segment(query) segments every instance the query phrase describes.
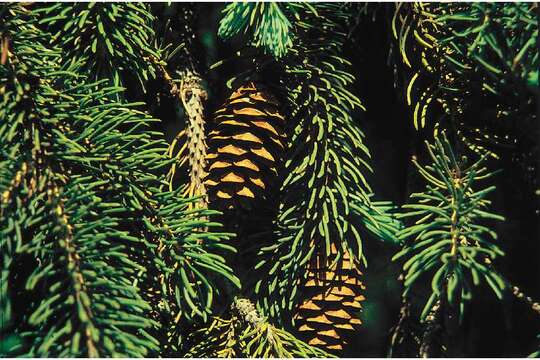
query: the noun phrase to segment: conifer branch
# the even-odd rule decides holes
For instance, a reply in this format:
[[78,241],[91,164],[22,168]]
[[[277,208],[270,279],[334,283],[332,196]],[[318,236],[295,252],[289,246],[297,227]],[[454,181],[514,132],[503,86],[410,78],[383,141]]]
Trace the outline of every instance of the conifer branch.
[[288,49],[292,46],[292,26],[282,9],[284,4],[273,2],[258,2],[248,3],[236,2],[227,5],[223,11],[223,16],[221,20],[218,32],[219,36],[226,40],[240,33],[249,33],[250,40],[253,45],[260,48],[278,58],[282,57],[287,54]]
[[[425,127],[453,128],[467,147],[478,154],[487,153],[494,158],[518,159],[528,182],[535,188],[538,167],[534,159],[537,155],[536,140],[539,134],[535,119],[535,105],[538,101],[538,53],[532,46],[538,36],[538,22],[534,4],[454,4],[450,6],[427,3],[398,3],[391,23],[395,41],[391,46],[397,49],[404,66],[404,80],[403,89],[407,103],[411,108],[414,126],[418,129]],[[481,103],[490,104],[491,111],[480,110],[472,99],[482,98]],[[439,108],[446,116],[436,122]]]
[[[361,322],[355,314],[363,297],[358,292],[361,287],[359,267],[366,262],[362,247],[363,235],[367,232],[386,240],[397,242],[394,235],[400,224],[389,216],[390,204],[372,201],[372,194],[364,173],[370,171],[369,152],[364,144],[362,131],[352,117],[353,111],[364,108],[359,99],[348,90],[355,78],[349,72],[349,62],[340,55],[346,40],[346,30],[341,26],[351,20],[348,4],[319,4],[314,6],[302,4],[288,4],[283,10],[294,26],[291,35],[296,41],[287,51],[287,56],[275,62],[263,56],[256,59],[258,71],[270,71],[281,75],[273,84],[273,88],[286,88],[281,94],[285,100],[283,106],[289,129],[288,148],[285,155],[279,214],[276,221],[275,240],[260,247],[259,256],[260,260],[255,266],[264,276],[255,283],[255,293],[259,295],[258,306],[269,314],[270,318],[278,323],[290,323],[289,313],[296,312],[298,307],[321,307],[315,304],[330,292],[355,292],[347,302],[356,309],[334,308],[329,314],[344,316],[341,330],[327,329],[317,325],[322,337],[335,338],[327,345],[334,350],[342,349],[340,332]],[[306,284],[314,281],[322,285],[316,295],[323,297],[313,304],[306,296]],[[256,79],[259,75],[246,72],[234,80],[246,82],[246,78]],[[327,279],[318,277],[326,271],[335,274]],[[327,341],[311,338],[314,344],[321,345]],[[310,316],[297,317],[309,322]]]
[[186,356],[192,357],[283,357],[330,357],[330,354],[302,342],[286,331],[275,327],[263,316],[257,311],[251,300],[236,298],[231,306],[230,315],[230,320],[214,318],[210,325],[197,331],[191,337],[191,341],[196,344],[187,352]]
[[[2,32],[11,35],[12,54],[0,68],[2,83],[2,116],[0,123],[0,173],[10,175],[0,182],[2,223],[1,250],[12,256],[27,255],[38,262],[35,272],[14,286],[27,288],[9,295],[18,299],[33,291],[39,292],[40,300],[17,315],[22,321],[16,325],[15,333],[24,335],[32,346],[19,350],[22,354],[44,356],[143,356],[160,351],[154,335],[162,325],[148,317],[160,308],[145,291],[157,272],[162,279],[159,294],[161,298],[175,303],[174,313],[189,318],[196,313],[205,316],[209,311],[218,288],[212,284],[217,276],[237,282],[231,270],[217,252],[233,250],[220,242],[229,234],[208,231],[196,233],[195,228],[210,228],[218,225],[203,218],[213,212],[187,211],[193,199],[179,197],[177,192],[161,191],[164,181],[159,171],[169,164],[165,157],[166,143],[146,128],[155,120],[130,108],[140,104],[122,104],[107,99],[122,90],[90,82],[80,72],[79,63],[62,64],[60,50],[47,45],[45,34],[37,28],[35,14],[17,6],[7,5]],[[49,221],[46,215],[51,211],[59,222]]]
[[206,164],[207,150],[205,130],[204,107],[203,103],[207,98],[207,94],[205,90],[202,86],[202,79],[195,73],[186,70],[181,78],[180,89],[180,98],[187,115],[187,124],[186,128],[187,148],[190,155],[178,156],[188,159],[190,179],[186,196],[191,197],[195,196],[200,197],[199,204],[200,207],[207,207],[206,190],[204,183]]
[[59,231],[57,231],[57,235],[60,239],[57,242],[65,253],[66,264],[66,268],[71,270],[71,287],[73,288],[75,296],[75,305],[78,310],[79,320],[82,324],[82,333],[85,338],[86,348],[88,352],[84,356],[93,357],[99,357],[99,352],[94,341],[93,336],[95,325],[87,288],[81,268],[81,258],[75,245],[73,233],[74,227],[70,222],[62,199],[52,196],[57,196],[62,191],[55,187],[50,191],[51,197],[49,201],[54,212],[54,216],[55,220],[60,227]]
[[462,318],[466,303],[472,296],[473,286],[478,286],[481,280],[486,281],[500,300],[506,286],[501,276],[485,262],[487,258],[489,263],[498,256],[503,255],[502,251],[488,239],[495,239],[496,235],[492,230],[482,224],[481,221],[504,220],[500,215],[489,212],[490,201],[484,198],[494,190],[493,186],[482,189],[475,189],[478,181],[492,176],[483,165],[485,156],[471,165],[466,164],[464,159],[459,160],[454,154],[444,134],[435,139],[435,145],[427,144],[433,164],[429,166],[422,166],[413,160],[419,172],[428,184],[423,192],[411,194],[411,199],[418,199],[416,203],[407,204],[402,207],[407,210],[400,217],[405,218],[411,217],[419,218],[414,224],[400,231],[399,238],[403,240],[414,239],[405,243],[403,250],[396,254],[393,259],[408,258],[402,267],[405,273],[404,296],[410,293],[422,275],[431,274],[431,294],[425,304],[420,319],[427,326],[421,351],[421,355],[426,355],[431,342],[432,334],[435,330],[440,306],[444,306],[448,310],[457,309],[458,321]]
[[[519,203],[529,191],[536,208],[538,158],[538,4],[417,3],[377,6],[342,3],[230,3],[221,7],[205,4],[0,3],[0,356],[45,357],[137,357],[162,356],[267,357],[327,357],[331,354],[354,355],[366,344],[352,340],[363,322],[367,332],[383,330],[384,316],[364,304],[368,256],[380,246],[401,246],[392,260],[402,260],[401,308],[389,336],[389,355],[431,357],[457,352],[460,336],[468,336],[469,301],[482,289],[492,289],[499,301],[512,297],[540,316],[540,304],[496,269],[503,256],[493,222],[504,220],[489,200],[496,188],[481,182],[494,180],[512,193],[495,194],[516,217],[501,229],[500,236],[529,224],[529,200]],[[428,163],[412,159],[423,185],[400,210],[389,201],[379,201],[371,188],[371,160],[363,130],[363,102],[356,96],[355,71],[380,59],[359,39],[386,26],[396,82],[417,133],[402,144],[416,145],[415,139],[433,131],[434,139],[427,144]],[[238,47],[228,61],[220,61],[207,72],[201,64],[223,49],[213,35]],[[496,159],[512,179],[495,177],[489,169]],[[209,122],[207,107],[218,105],[210,96],[227,97]],[[158,129],[171,130],[181,128],[170,145]],[[509,322],[516,335],[524,340],[524,328]],[[343,55],[357,50],[363,52],[350,63]],[[512,267],[523,251],[512,246]],[[378,95],[366,94],[367,103],[378,106]],[[524,175],[524,183],[513,184],[513,173]],[[380,90],[388,85],[386,74],[381,74]],[[222,10],[218,25],[214,16],[198,18]],[[233,91],[224,95],[221,82]],[[384,240],[372,248],[371,238]],[[221,80],[233,71],[237,74],[227,81]]]
[[[177,169],[187,170],[188,180],[181,185],[185,188],[184,195],[188,197],[199,197],[198,202],[190,205],[206,208],[208,200],[206,196],[206,189],[203,182],[205,175],[207,149],[205,127],[205,105],[208,95],[204,87],[202,78],[197,70],[197,50],[194,43],[196,20],[195,5],[178,7],[173,15],[180,17],[183,21],[179,29],[168,20],[163,29],[164,33],[162,43],[156,46],[160,49],[161,61],[151,57],[152,63],[157,65],[158,71],[169,89],[169,93],[179,101],[179,105],[183,108],[184,118],[184,126],[169,146],[168,155],[176,160],[171,165],[168,175],[169,189],[172,191]],[[173,42],[166,43],[166,39],[174,32],[180,34],[183,42],[173,49]],[[174,37],[171,41],[177,40]],[[175,149],[179,146],[179,150]]]
[[66,55],[64,60],[69,63],[81,63],[86,76],[91,80],[107,80],[111,86],[125,86],[127,71],[134,75],[140,89],[144,90],[148,79],[155,77],[155,68],[147,66],[145,59],[151,56],[157,56],[156,50],[149,46],[151,40],[154,36],[154,31],[151,26],[153,18],[146,4],[138,3],[59,3],[50,5],[39,5],[33,12],[39,16],[39,25],[46,25],[52,32],[53,44],[61,46],[64,50]]
[[[340,19],[348,17],[345,4],[320,4],[313,7],[299,4],[289,4],[290,12],[299,18],[310,20],[303,22],[297,21],[295,36],[299,40],[288,52],[287,59],[281,63],[284,73],[281,83],[291,90],[287,95],[286,116],[290,125],[291,138],[285,165],[282,202],[277,222],[277,241],[261,249],[259,265],[270,277],[258,282],[256,292],[264,297],[258,304],[268,312],[272,319],[280,319],[297,304],[301,284],[308,272],[303,269],[318,258],[320,263],[335,264],[340,262],[347,253],[350,258],[352,268],[358,267],[365,260],[362,248],[363,226],[386,238],[392,239],[396,224],[386,220],[389,216],[380,208],[373,206],[370,188],[362,172],[372,171],[368,163],[369,153],[362,141],[363,137],[362,131],[352,117],[352,111],[363,108],[360,100],[347,89],[355,79],[348,71],[348,62],[339,55],[345,43],[345,34],[340,27]],[[261,283],[270,283],[268,288],[263,289]],[[311,41],[305,40],[309,32]]]

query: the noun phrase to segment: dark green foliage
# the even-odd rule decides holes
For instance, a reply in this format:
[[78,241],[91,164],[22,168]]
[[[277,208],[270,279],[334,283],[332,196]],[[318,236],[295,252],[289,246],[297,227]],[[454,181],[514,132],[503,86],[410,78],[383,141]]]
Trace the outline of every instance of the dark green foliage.
[[[536,225],[538,214],[538,5],[533,3],[417,3],[381,4],[259,2],[222,4],[66,3],[0,3],[0,356],[65,357],[146,357],[192,356],[209,357],[327,357],[333,354],[362,356],[368,342],[384,343],[392,322],[391,356],[477,355],[465,344],[486,336],[490,347],[514,356],[512,345],[522,355],[535,350],[531,319],[522,322],[509,298],[514,296],[538,314],[533,274],[521,270],[534,269],[534,230],[519,227]],[[279,152],[260,155],[273,173],[267,180],[231,175],[228,180],[243,189],[249,179],[258,189],[256,211],[218,213],[207,200],[203,179],[232,139],[253,143],[242,151],[280,147]],[[371,75],[371,66],[380,60],[364,47],[370,23],[389,36],[377,46],[385,56],[391,49],[389,73]],[[250,90],[250,98],[229,98],[226,114],[212,122],[210,115],[231,94],[224,86]],[[404,155],[398,160],[380,156],[393,141],[401,142]],[[388,201],[379,201],[387,183],[400,190]],[[497,330],[510,340],[497,345],[491,334]],[[371,89],[390,88],[374,103]],[[217,50],[223,61],[207,69]],[[403,289],[397,287],[398,264],[402,269]],[[409,129],[395,125],[406,117],[411,119]],[[397,303],[402,289],[402,306],[398,318]],[[208,152],[206,143],[214,137],[217,141]],[[387,177],[386,168],[402,166]],[[518,251],[531,257],[521,263]],[[251,161],[247,169],[263,168]],[[395,114],[396,120],[376,115]],[[269,119],[280,120],[277,130]],[[531,278],[531,284],[513,284]]]
[[272,316],[279,318],[282,310],[292,310],[297,303],[297,284],[307,275],[303,269],[315,256],[330,256],[332,245],[338,249],[337,262],[345,252],[349,253],[354,263],[365,262],[362,246],[362,227],[366,226],[388,239],[392,239],[395,226],[382,209],[372,202],[371,190],[364,173],[372,170],[369,164],[369,151],[363,143],[363,132],[352,117],[355,109],[363,109],[360,100],[348,90],[355,77],[348,72],[350,63],[339,55],[346,36],[342,23],[348,19],[347,6],[343,4],[318,4],[314,6],[290,3],[289,7],[296,17],[296,44],[289,51],[287,58],[278,64],[282,72],[281,84],[287,84],[286,118],[290,127],[289,151],[285,165],[280,212],[277,219],[277,239],[275,243],[261,249],[259,267],[264,266],[269,277],[259,280],[255,291],[260,294],[259,304]]
[[[217,223],[212,223],[205,219],[210,215],[216,214],[212,211],[202,209],[186,211],[187,205],[191,200],[178,201],[179,191],[156,193],[156,199],[160,206],[160,211],[156,214],[162,221],[161,226],[156,226],[154,230],[165,234],[157,250],[156,256],[161,259],[156,262],[158,266],[158,273],[163,277],[162,286],[168,286],[163,291],[169,295],[168,302],[173,295],[181,315],[191,318],[195,315],[201,315],[204,319],[211,310],[213,298],[219,294],[219,290],[212,281],[210,274],[222,276],[240,288],[239,280],[232,274],[232,269],[227,266],[224,259],[219,253],[236,250],[223,242],[232,234],[204,231],[200,231],[205,228],[210,229],[221,226]],[[183,214],[183,218],[178,218],[178,214]],[[183,239],[182,243],[178,243],[178,239]]]
[[[492,259],[503,253],[490,239],[495,239],[495,220],[504,220],[490,209],[497,208],[486,199],[482,200],[476,196],[496,196],[494,186],[468,193],[471,187],[455,187],[456,176],[444,172],[443,168],[460,169],[456,174],[466,183],[489,177],[494,181],[502,181],[491,176],[492,172],[480,169],[490,163],[486,158],[500,159],[505,178],[518,176],[523,185],[518,189],[530,197],[537,188],[538,150],[538,124],[537,120],[538,86],[535,79],[538,71],[538,17],[536,4],[520,3],[454,3],[448,4],[426,3],[398,3],[393,10],[391,27],[395,41],[390,48],[402,57],[394,66],[394,71],[400,81],[403,99],[410,108],[414,126],[425,139],[424,127],[436,135],[446,128],[453,145],[430,145],[430,157],[440,157],[431,168],[418,167],[420,174],[431,185],[414,195],[419,203],[403,206],[410,209],[404,217],[413,216],[420,220],[401,231],[400,238],[415,238],[414,242],[407,243],[398,257],[406,257],[403,276],[406,296],[414,292],[428,298],[420,317],[425,334],[420,342],[418,356],[433,354],[429,345],[442,335],[452,334],[445,339],[451,342],[458,330],[449,325],[458,314],[460,321],[467,302],[473,299],[473,289],[487,284],[501,298],[509,283],[492,267]],[[483,160],[471,166],[460,160],[463,155],[472,158],[474,153]],[[458,220],[455,227],[433,219],[451,219],[454,210]],[[454,238],[447,232],[452,228],[464,234],[464,238]],[[424,294],[422,284],[431,280],[431,288]],[[404,300],[416,305],[417,296]],[[456,153],[457,167],[449,152]],[[512,234],[508,240],[518,245]],[[457,205],[466,206],[460,211]]]
[[249,33],[249,37],[252,44],[256,47],[260,47],[277,58],[284,56],[292,45],[292,41],[291,24],[281,8],[283,5],[273,2],[257,2],[249,3],[235,2],[226,6],[223,11],[223,15],[218,32],[220,37],[224,39],[228,39],[240,33]]
[[149,45],[154,37],[154,31],[152,27],[153,16],[149,12],[148,6],[142,3],[112,3],[90,3],[52,4],[43,5],[35,11],[40,16],[39,24],[53,31],[51,38],[53,44],[61,46],[65,51],[65,61],[70,62],[81,62],[84,73],[92,80],[107,79],[112,86],[126,86],[125,77],[128,73],[136,78],[142,90],[147,80],[155,76],[155,69],[148,65],[150,57],[159,57],[155,50]]
[[188,341],[194,342],[194,346],[190,349],[185,356],[190,357],[237,357],[262,358],[277,357],[281,358],[318,357],[332,357],[328,353],[308,345],[297,339],[293,335],[270,324],[267,319],[261,316],[248,299],[235,299],[230,312],[230,319],[214,318],[209,326],[201,329],[194,333]]
[[[487,151],[494,157],[515,162],[533,189],[537,187],[538,168],[537,159],[539,154],[536,139],[540,136],[537,118],[538,95],[538,69],[539,63],[537,47],[538,29],[537,5],[530,3],[456,3],[450,4],[424,3],[410,4],[402,3],[396,7],[392,27],[398,50],[405,66],[403,83],[406,100],[413,113],[413,122],[417,129],[425,126],[450,128],[458,133],[465,145],[481,154]],[[478,101],[470,101],[471,97]],[[441,109],[444,116],[440,116]]]
[[[129,258],[121,239],[129,235],[117,229],[118,220],[104,215],[121,204],[100,198],[96,189],[109,181],[91,176],[110,156],[99,152],[99,145],[110,145],[111,140],[119,147],[128,141],[118,142],[119,133],[109,132],[90,134],[91,127],[84,133],[80,127],[92,122],[98,129],[100,117],[93,118],[79,110],[81,104],[104,112],[108,106],[99,100],[108,91],[91,93],[89,86],[79,85],[71,68],[62,71],[54,61],[60,54],[43,46],[43,37],[33,25],[31,17],[24,18],[25,9],[5,9],[13,18],[7,18],[6,24],[20,31],[10,34],[12,57],[2,69],[3,86],[2,96],[4,119],[0,127],[1,140],[2,168],[11,170],[12,175],[2,187],[2,253],[16,259],[24,255],[30,255],[38,261],[36,268],[24,282],[10,285],[19,290],[13,295],[24,296],[24,291],[38,289],[42,295],[18,319],[16,326],[31,346],[24,350],[29,356],[97,356],[103,354],[143,355],[156,346],[151,341],[139,338],[151,324],[142,313],[148,306],[130,283],[136,270]],[[100,116],[106,120],[127,121],[134,117],[144,125],[145,118],[114,105],[115,116]],[[115,268],[115,264],[124,262],[127,266]],[[43,56],[39,59],[33,55],[39,51]],[[126,158],[125,154],[117,153],[117,158]],[[13,262],[7,271],[16,270]],[[117,303],[112,308],[110,302]]]
[[148,334],[148,328],[158,325],[144,315],[151,308],[140,296],[130,280],[136,276],[137,266],[129,258],[129,254],[123,241],[129,234],[115,230],[118,220],[112,217],[102,215],[114,208],[114,204],[102,201],[92,192],[92,187],[97,185],[82,177],[71,181],[56,195],[57,188],[49,189],[54,193],[44,206],[41,215],[55,220],[41,225],[39,219],[35,219],[37,230],[31,241],[22,243],[16,253],[33,253],[40,263],[29,277],[25,286],[26,290],[41,288],[43,292],[42,300],[33,307],[27,319],[28,331],[22,333],[30,346],[25,352],[30,356],[84,356],[93,357],[106,355],[125,356],[146,356],[151,351],[159,350],[157,341]]
[[[494,110],[486,116],[465,115],[464,119],[459,121],[460,131],[466,143],[472,148],[485,148],[504,158],[510,158],[520,166],[525,178],[535,187],[537,183],[538,169],[537,159],[540,153],[535,143],[540,135],[538,127],[538,101],[540,94],[538,86],[539,57],[538,50],[538,15],[537,6],[529,3],[492,4],[481,3],[465,6],[456,6],[446,15],[438,8],[433,10],[437,16],[436,23],[442,30],[437,39],[439,46],[445,49],[446,66],[452,77],[464,82],[463,86],[456,86],[462,97],[481,94],[484,103],[494,103]],[[475,105],[465,100],[462,111],[469,112],[474,111]],[[481,133],[488,133],[487,140]]]
[[435,7],[435,13],[441,15],[436,17],[436,24],[443,29],[437,41],[443,47],[453,49],[453,53],[445,55],[451,71],[462,77],[470,73],[482,74],[483,81],[478,84],[484,91],[488,91],[498,95],[507,95],[510,86],[514,89],[516,98],[524,95],[524,86],[528,86],[533,91],[537,91],[538,83],[538,53],[535,49],[538,33],[538,19],[533,6],[525,3],[498,4],[494,3],[479,3],[462,6],[455,5],[449,13],[443,13],[441,9]]
[[[414,116],[415,126],[425,126],[425,117],[429,106],[435,104],[434,100],[441,102],[446,113],[454,117],[459,126],[470,127],[482,125],[468,122],[461,124],[473,105],[468,99],[471,95],[484,97],[484,101],[490,101],[490,97],[497,96],[499,102],[495,116],[508,122],[519,113],[530,113],[533,97],[538,95],[537,85],[538,53],[534,47],[538,32],[538,22],[533,4],[522,3],[506,4],[501,3],[455,4],[448,6],[440,4],[420,4],[400,4],[396,9],[392,25],[403,62],[415,74],[407,84],[407,101],[414,106]],[[418,89],[415,104],[410,103],[416,87]]]
[[[206,210],[188,211],[187,206],[194,199],[184,199],[176,192],[167,191],[164,173],[170,162],[164,155],[167,148],[161,134],[148,128],[155,119],[131,108],[139,104],[125,104],[107,100],[121,89],[88,82],[78,62],[61,65],[61,50],[46,44],[47,35],[37,28],[35,15],[17,3],[2,7],[2,34],[10,39],[9,56],[0,69],[1,86],[0,161],[3,176],[0,191],[2,195],[0,248],[3,255],[15,261],[3,261],[2,279],[8,278],[7,293],[15,302],[26,301],[28,306],[14,315],[13,328],[26,341],[16,354],[32,356],[125,356],[136,357],[159,353],[160,349],[156,336],[170,330],[159,323],[159,313],[165,308],[170,316],[178,319],[207,314],[217,289],[213,282],[219,277],[237,282],[231,270],[217,253],[231,248],[220,244],[227,234],[196,230],[216,226],[204,219],[213,212]],[[21,268],[36,267],[28,276],[18,275],[18,281],[12,281]],[[6,304],[6,286],[2,283],[2,304]]]
[[465,159],[456,158],[445,135],[435,139],[435,145],[427,144],[433,164],[423,166],[414,161],[419,173],[425,179],[426,187],[422,192],[410,194],[414,203],[403,205],[405,212],[401,217],[405,219],[412,217],[417,220],[398,234],[400,240],[404,241],[404,247],[393,259],[407,259],[404,265],[404,296],[410,295],[420,279],[428,274],[431,278],[431,295],[425,303],[420,319],[424,320],[435,304],[441,298],[452,307],[459,308],[458,312],[461,319],[466,301],[471,299],[473,287],[485,280],[500,299],[505,288],[504,280],[491,268],[492,261],[503,254],[499,247],[492,241],[496,239],[496,234],[484,224],[487,220],[505,220],[500,216],[489,212],[490,201],[485,198],[495,190],[494,186],[481,188],[477,183],[482,180],[491,178],[493,174],[484,165],[484,157],[469,165]]

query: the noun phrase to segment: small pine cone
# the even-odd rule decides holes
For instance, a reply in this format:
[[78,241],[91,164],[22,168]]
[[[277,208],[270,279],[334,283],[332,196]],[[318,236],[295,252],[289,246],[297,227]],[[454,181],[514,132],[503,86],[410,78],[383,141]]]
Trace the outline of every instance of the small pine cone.
[[243,208],[250,210],[258,200],[265,200],[268,188],[275,185],[278,172],[277,167],[280,163],[284,149],[284,130],[285,122],[284,117],[280,114],[277,101],[266,91],[257,85],[250,83],[236,90],[215,114],[215,127],[208,137],[207,174],[205,182],[210,202],[215,209],[222,210]]
[[[318,255],[308,268],[308,275],[303,287],[304,300],[298,308],[295,318],[295,323],[303,338],[311,345],[322,348],[329,352],[341,352],[346,344],[346,335],[356,329],[361,323],[359,316],[361,309],[361,302],[365,299],[361,292],[365,288],[360,280],[361,272],[351,263],[349,255],[345,253],[342,259],[331,266],[332,260]],[[332,254],[336,255],[336,249],[332,245]]]

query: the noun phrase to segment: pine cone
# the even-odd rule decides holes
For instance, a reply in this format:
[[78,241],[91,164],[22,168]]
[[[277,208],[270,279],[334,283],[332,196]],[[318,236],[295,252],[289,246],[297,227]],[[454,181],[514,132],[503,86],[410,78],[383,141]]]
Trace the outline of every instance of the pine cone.
[[[318,255],[308,268],[308,275],[303,287],[304,294],[306,295],[295,316],[295,323],[308,344],[320,347],[330,352],[342,351],[347,342],[344,336],[361,324],[358,314],[361,309],[361,302],[365,299],[361,292],[365,288],[360,280],[361,272],[350,261],[350,256],[346,252],[342,259],[330,266],[333,259]],[[336,248],[332,244],[332,256],[337,254]]]
[[208,139],[209,152],[207,156],[208,166],[205,184],[208,190],[209,199],[214,208],[222,210],[237,208],[251,209],[255,201],[264,200],[268,191],[268,187],[274,184],[278,174],[277,166],[280,162],[284,148],[284,117],[279,113],[277,100],[252,82],[237,89],[215,114],[215,128],[210,133]]

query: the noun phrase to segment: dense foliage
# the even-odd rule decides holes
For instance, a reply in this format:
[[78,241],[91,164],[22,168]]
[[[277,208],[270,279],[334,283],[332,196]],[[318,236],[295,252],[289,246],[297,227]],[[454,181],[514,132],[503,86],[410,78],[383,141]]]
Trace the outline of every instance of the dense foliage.
[[[62,357],[277,357],[390,356],[538,355],[540,272],[534,263],[539,249],[538,120],[538,6],[534,3],[253,3],[217,4],[173,3],[8,3],[0,5],[0,355],[5,356]],[[513,342],[500,348],[481,337],[504,336]],[[392,187],[402,189],[397,197],[385,190]],[[390,168],[402,169],[403,176],[394,176]]]

